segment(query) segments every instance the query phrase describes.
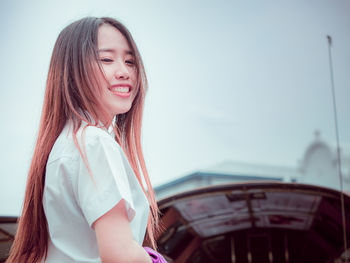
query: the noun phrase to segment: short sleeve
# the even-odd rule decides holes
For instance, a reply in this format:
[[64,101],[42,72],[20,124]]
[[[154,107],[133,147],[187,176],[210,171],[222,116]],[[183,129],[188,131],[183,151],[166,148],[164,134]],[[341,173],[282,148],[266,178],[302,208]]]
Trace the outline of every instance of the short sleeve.
[[123,199],[125,204],[129,221],[132,221],[135,215],[135,208],[132,197],[127,173],[122,157],[123,152],[119,146],[108,134],[101,130],[92,136],[88,128],[85,135],[81,141],[81,149],[86,158],[91,174],[80,155],[80,162],[77,180],[75,187],[77,201],[90,227],[100,217],[111,209]]

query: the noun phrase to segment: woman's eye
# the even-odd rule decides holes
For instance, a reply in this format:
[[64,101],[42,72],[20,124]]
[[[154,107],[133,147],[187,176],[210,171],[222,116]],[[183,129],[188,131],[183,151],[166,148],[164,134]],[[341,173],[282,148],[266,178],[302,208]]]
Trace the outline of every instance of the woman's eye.
[[110,62],[113,62],[113,60],[108,58],[101,58],[102,63],[103,62],[108,62],[106,63]]
[[125,63],[129,65],[135,65],[135,62],[132,60],[126,60]]

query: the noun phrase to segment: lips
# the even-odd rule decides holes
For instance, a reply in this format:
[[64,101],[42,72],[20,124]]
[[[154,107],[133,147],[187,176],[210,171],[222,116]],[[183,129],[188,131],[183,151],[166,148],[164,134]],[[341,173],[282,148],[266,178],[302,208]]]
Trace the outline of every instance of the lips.
[[127,84],[116,84],[118,85],[113,85],[108,88],[113,94],[122,97],[129,97],[131,93],[131,89],[132,89],[131,85]]

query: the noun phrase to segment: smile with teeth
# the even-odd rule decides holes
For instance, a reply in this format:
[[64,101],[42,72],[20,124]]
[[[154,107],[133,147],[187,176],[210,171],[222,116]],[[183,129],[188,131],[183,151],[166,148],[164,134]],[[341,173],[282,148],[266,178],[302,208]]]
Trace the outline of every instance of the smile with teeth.
[[110,87],[109,90],[114,93],[127,93],[131,90],[130,89],[129,87],[123,87],[119,86],[117,87]]
[[109,87],[109,89],[112,94],[122,98],[126,98],[130,97],[131,93],[131,88],[128,86],[116,86],[118,85]]

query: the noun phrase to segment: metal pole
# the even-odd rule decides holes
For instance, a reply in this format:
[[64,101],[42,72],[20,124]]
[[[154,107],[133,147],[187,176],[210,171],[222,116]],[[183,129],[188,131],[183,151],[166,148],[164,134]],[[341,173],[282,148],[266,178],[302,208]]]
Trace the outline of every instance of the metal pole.
[[329,57],[330,75],[331,79],[331,83],[333,102],[334,121],[335,123],[336,140],[337,144],[337,159],[338,173],[340,181],[341,208],[342,220],[343,233],[344,249],[345,261],[346,263],[348,262],[347,251],[347,239],[346,230],[345,209],[344,200],[343,185],[341,167],[341,160],[340,151],[339,138],[338,123],[337,118],[336,101],[334,84],[333,67],[331,49],[332,44],[332,40],[331,36],[327,35],[328,45]]

